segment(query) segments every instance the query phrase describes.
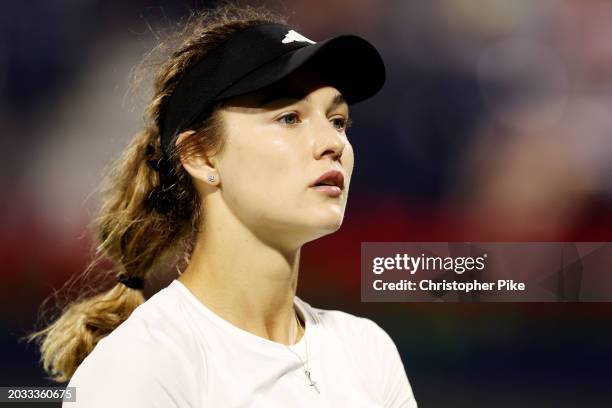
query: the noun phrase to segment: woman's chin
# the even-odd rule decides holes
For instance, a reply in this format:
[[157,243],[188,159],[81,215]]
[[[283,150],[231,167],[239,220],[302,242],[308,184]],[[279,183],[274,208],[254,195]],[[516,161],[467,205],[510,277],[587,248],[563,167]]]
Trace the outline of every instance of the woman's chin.
[[335,213],[331,214],[326,214],[319,216],[312,220],[311,226],[312,226],[314,230],[319,231],[324,235],[337,231],[341,226],[343,222],[344,214],[342,213]]

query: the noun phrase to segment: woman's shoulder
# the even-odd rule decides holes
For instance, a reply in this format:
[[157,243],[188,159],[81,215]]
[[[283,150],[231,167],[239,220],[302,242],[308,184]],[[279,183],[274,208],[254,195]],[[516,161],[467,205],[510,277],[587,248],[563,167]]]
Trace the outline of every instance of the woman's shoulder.
[[190,382],[198,380],[198,373],[205,376],[205,366],[201,358],[193,359],[193,340],[181,318],[175,296],[169,288],[164,288],[134,310],[128,319],[122,323],[108,335],[100,340],[92,351],[79,366],[67,386],[76,386],[77,400],[85,404],[76,406],[101,406],[106,402],[124,400],[126,405],[113,403],[112,406],[127,406],[131,403],[142,403],[154,397],[162,401],[169,397],[165,390],[168,386],[178,391],[183,390],[183,395],[188,394],[192,388]]
[[395,342],[385,330],[372,319],[343,311],[318,308],[300,300],[303,309],[312,315],[315,326],[322,327],[326,333],[339,339],[344,351],[352,355],[355,361],[362,366],[362,372],[367,373],[378,384],[385,406],[417,408],[417,405],[402,360]]
[[354,314],[344,311],[336,309],[326,309],[312,306],[298,297],[298,302],[309,315],[314,323],[322,327],[327,331],[333,332],[341,336],[353,339],[367,339],[373,337],[384,340],[389,337],[385,330],[381,327],[373,320],[367,317]]
[[102,347],[115,349],[126,348],[134,348],[140,350],[147,350],[154,349],[160,352],[167,351],[174,353],[189,349],[194,338],[189,335],[189,323],[181,309],[180,297],[170,285],[162,289],[136,308],[126,320],[101,341]]

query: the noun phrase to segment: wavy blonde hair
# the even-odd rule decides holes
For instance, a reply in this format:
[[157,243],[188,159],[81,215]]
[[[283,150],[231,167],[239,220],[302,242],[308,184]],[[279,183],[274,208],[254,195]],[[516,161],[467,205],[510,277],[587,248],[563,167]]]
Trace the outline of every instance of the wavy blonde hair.
[[[194,127],[195,133],[173,148],[168,179],[161,180],[160,175],[149,163],[157,163],[162,156],[158,123],[168,99],[180,78],[211,49],[239,30],[260,23],[286,23],[285,18],[267,8],[225,4],[214,9],[191,14],[185,22],[179,23],[181,29],[156,46],[141,64],[141,68],[155,68],[152,99],[144,114],[145,128],[136,135],[123,153],[112,165],[101,186],[102,205],[98,215],[89,226],[97,238],[92,261],[83,272],[70,278],[62,290],[66,290],[79,280],[87,283],[76,298],[70,297],[55,319],[42,323],[43,328],[26,335],[27,341],[36,341],[40,349],[42,366],[51,380],[64,383],[71,378],[77,368],[98,342],[129,317],[133,310],[145,301],[142,291],[128,288],[113,277],[111,287],[100,290],[109,275],[121,274],[145,279],[154,267],[168,256],[177,254],[187,262],[193,249],[200,222],[200,200],[189,175],[183,168],[178,158],[202,153],[217,154],[223,149],[222,126],[218,115],[219,103],[203,122]],[[109,258],[115,268],[94,272],[94,268]],[[46,303],[52,298],[58,299],[58,292],[55,292],[40,305],[44,313]],[[160,63],[146,64],[153,55],[161,55]],[[140,82],[139,70],[135,70],[134,83]]]

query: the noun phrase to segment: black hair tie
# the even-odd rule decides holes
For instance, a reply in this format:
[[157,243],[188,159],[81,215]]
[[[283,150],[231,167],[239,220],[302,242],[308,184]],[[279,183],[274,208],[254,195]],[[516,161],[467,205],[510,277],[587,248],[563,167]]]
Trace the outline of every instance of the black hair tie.
[[146,160],[147,165],[154,170],[160,173],[160,177],[169,176],[171,172],[173,167],[168,159],[164,157],[154,159],[150,159]]
[[124,274],[122,274],[118,276],[118,282],[121,283],[130,288],[139,290],[144,288],[144,281],[142,278],[135,276],[128,276]]

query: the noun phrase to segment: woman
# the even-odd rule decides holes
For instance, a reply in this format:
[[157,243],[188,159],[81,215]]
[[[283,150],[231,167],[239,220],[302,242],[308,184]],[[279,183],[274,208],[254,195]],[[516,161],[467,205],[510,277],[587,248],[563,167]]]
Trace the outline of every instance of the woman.
[[[76,403],[63,403],[71,407],[300,407],[326,406],[367,407],[417,407],[397,349],[387,333],[371,320],[339,311],[315,308],[296,296],[301,245],[338,230],[342,222],[353,166],[353,151],[345,133],[350,121],[348,106],[374,95],[384,84],[384,66],[375,47],[357,36],[342,36],[316,43],[294,30],[281,18],[263,9],[226,6],[204,14],[189,25],[184,41],[160,69],[155,80],[155,94],[148,111],[153,120],[149,127],[135,138],[116,167],[98,224],[101,251],[116,260],[122,269],[117,284],[108,291],[73,303],[56,322],[32,337],[40,338],[44,367],[56,379],[76,388]],[[178,278],[144,302],[142,291],[148,272],[182,247],[186,251],[186,266]]]

